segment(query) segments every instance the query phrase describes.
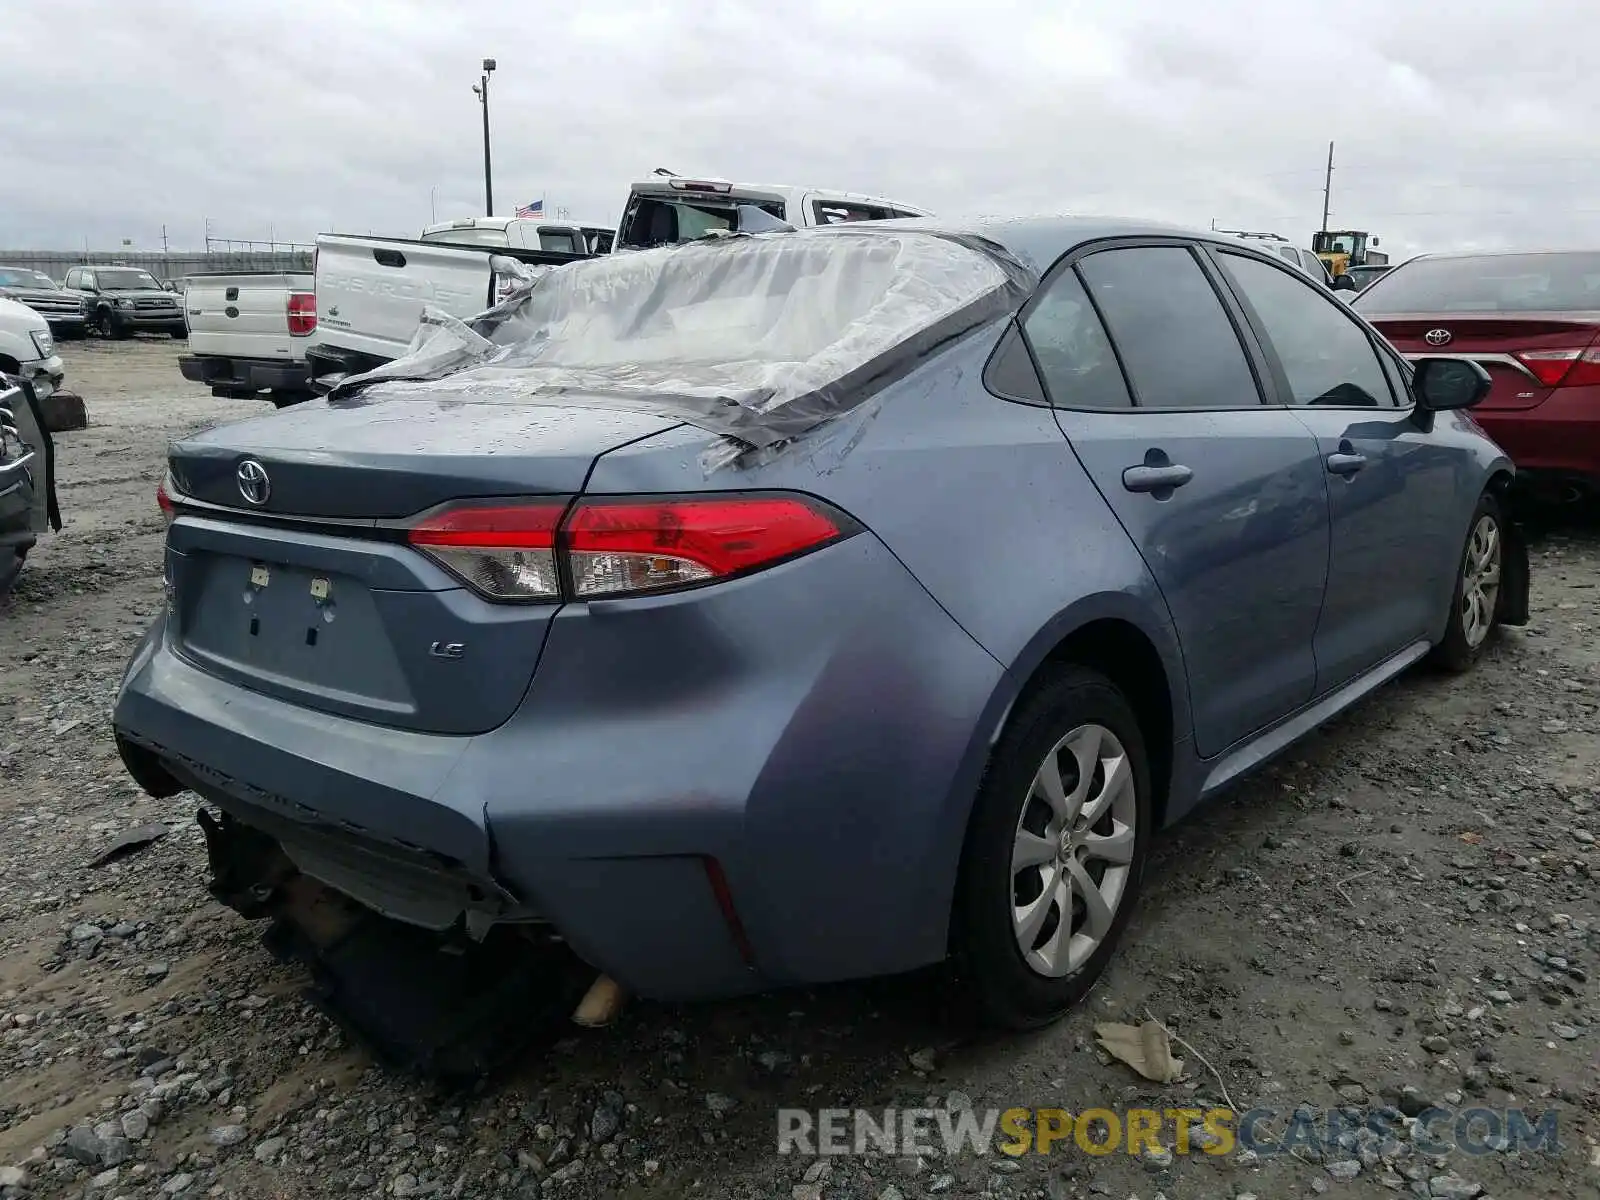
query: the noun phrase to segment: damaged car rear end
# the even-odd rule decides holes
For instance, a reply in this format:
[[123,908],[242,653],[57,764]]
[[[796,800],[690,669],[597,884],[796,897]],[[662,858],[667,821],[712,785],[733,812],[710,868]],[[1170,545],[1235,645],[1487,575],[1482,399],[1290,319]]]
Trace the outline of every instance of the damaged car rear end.
[[[159,500],[168,518],[165,608],[130,663],[114,713],[117,741],[128,770],[149,793],[202,796],[217,896],[247,916],[275,915],[310,883],[449,945],[508,935],[558,936],[590,965],[638,994],[679,1000],[900,970],[940,956],[948,902],[909,876],[945,834],[907,808],[960,789],[966,745],[949,734],[992,696],[1000,670],[855,516],[785,471],[817,427],[854,413],[916,368],[928,351],[1007,316],[1026,294],[1019,266],[996,248],[940,234],[888,228],[738,238],[585,262],[549,274],[472,324],[430,317],[406,357],[315,402],[174,443]],[[886,702],[897,737],[884,745]]]

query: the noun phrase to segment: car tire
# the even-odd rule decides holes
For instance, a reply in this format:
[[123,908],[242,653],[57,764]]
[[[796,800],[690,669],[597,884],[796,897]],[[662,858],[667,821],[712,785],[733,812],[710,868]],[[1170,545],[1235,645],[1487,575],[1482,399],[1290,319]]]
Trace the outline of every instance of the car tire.
[[187,330],[168,330],[170,337],[174,340],[182,340],[187,338]]
[[101,308],[96,315],[96,330],[101,338],[119,340],[126,339],[129,335],[128,331],[116,318],[113,312],[108,308]]
[[1474,509],[1454,580],[1449,618],[1443,640],[1431,651],[1430,662],[1446,670],[1459,673],[1472,669],[1496,634],[1503,605],[1506,536],[1504,511],[1496,496],[1485,492]]
[[274,390],[269,393],[269,399],[276,408],[282,409],[306,402],[313,398],[312,393],[305,391]]
[[[1050,677],[1020,703],[993,752],[967,829],[952,925],[955,968],[985,1022],[1010,1029],[1036,1028],[1054,1021],[1082,999],[1111,959],[1137,900],[1152,829],[1151,783],[1144,738],[1130,703],[1112,682],[1097,672],[1069,666]],[[1061,787],[1051,788],[1047,768],[1053,762]],[[1089,887],[1099,895],[1093,907],[1083,901]],[[1071,909],[1063,935],[1063,898]],[[1089,763],[1089,782],[1083,783],[1082,763]]]
[[0,598],[5,597],[12,589],[24,567],[28,552],[26,548],[9,547],[0,549]]

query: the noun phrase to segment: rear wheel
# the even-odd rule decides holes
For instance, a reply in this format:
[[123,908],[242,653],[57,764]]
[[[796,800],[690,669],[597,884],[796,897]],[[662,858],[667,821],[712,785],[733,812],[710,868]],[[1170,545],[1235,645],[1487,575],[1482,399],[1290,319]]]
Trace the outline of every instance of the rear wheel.
[[1444,637],[1432,654],[1432,661],[1448,670],[1462,672],[1474,666],[1496,630],[1500,614],[1505,543],[1503,510],[1494,495],[1485,492],[1475,508],[1456,577],[1449,620]]
[[171,339],[180,340],[187,338],[187,330],[168,330]]
[[1151,820],[1150,783],[1143,737],[1130,705],[1111,681],[1085,668],[1068,668],[1047,682],[1019,708],[995,750],[969,825],[953,922],[957,966],[988,1021],[1011,1028],[1033,1028],[1055,1020],[1087,993],[1114,953],[1135,902],[1148,849]]
[[0,597],[4,597],[10,592],[24,565],[28,551],[26,547],[0,547]]

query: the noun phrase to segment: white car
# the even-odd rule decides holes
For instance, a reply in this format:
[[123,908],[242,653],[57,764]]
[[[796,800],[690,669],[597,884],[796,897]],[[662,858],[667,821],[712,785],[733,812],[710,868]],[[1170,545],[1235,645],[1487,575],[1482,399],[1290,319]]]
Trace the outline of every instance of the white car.
[[59,388],[64,377],[63,363],[56,352],[54,339],[46,319],[33,309],[13,300],[0,299],[0,373],[20,377],[32,384],[39,399],[43,399]]

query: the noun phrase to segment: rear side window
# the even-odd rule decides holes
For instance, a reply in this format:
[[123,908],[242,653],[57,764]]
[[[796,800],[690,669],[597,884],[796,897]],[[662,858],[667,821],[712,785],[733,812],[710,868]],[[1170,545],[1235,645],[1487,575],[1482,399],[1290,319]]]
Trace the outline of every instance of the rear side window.
[[1022,324],[1052,404],[1071,409],[1105,409],[1129,407],[1132,402],[1114,350],[1076,272],[1068,268],[1049,283]]
[[891,210],[883,207],[844,202],[834,202],[818,200],[812,202],[815,224],[824,225],[860,221],[883,220],[897,215]]
[[1297,250],[1293,247],[1289,246],[1281,246],[1278,252],[1283,258],[1298,267],[1300,264]]
[[1078,268],[1119,352],[1139,407],[1198,409],[1239,409],[1260,404],[1260,394],[1246,354],[1225,308],[1201,266],[1186,247],[1160,246],[1105,250],[1084,258]]
[[568,253],[579,253],[579,248],[573,233],[569,231],[540,230],[538,235],[541,250]]
[[1589,311],[1600,309],[1600,253],[1591,252],[1476,255],[1456,258],[1416,259],[1371,281],[1352,303],[1363,314],[1433,313]]
[[[645,248],[677,244],[698,239],[711,233],[731,230],[737,223],[735,204],[750,202],[737,200],[720,203],[695,203],[637,196],[626,214],[618,234],[618,244],[631,248]],[[756,206],[777,219],[786,219],[782,202],[764,202]]]
[[1342,302],[1295,276],[1259,261],[1224,251],[1218,255],[1254,312],[1283,367],[1296,406],[1394,407],[1394,401],[1388,380],[1367,332],[1344,312]]

